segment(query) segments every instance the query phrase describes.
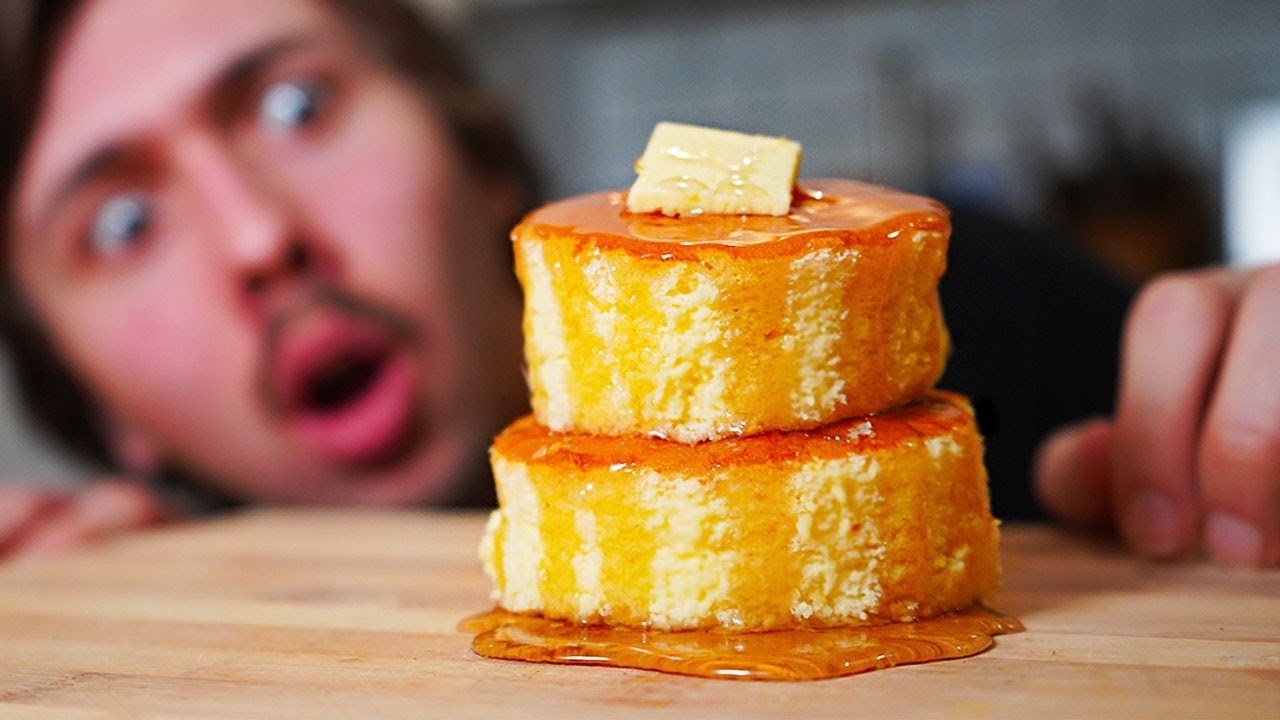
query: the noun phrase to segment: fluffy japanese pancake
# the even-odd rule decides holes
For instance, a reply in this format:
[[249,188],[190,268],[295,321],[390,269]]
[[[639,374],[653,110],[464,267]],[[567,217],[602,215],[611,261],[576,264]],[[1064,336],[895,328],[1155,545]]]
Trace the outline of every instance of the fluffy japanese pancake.
[[480,555],[495,586],[494,597],[504,609],[571,621],[669,630],[720,627],[733,631],[860,625],[918,619],[969,606],[995,591],[999,580],[997,526],[990,513],[981,442],[968,403],[960,396],[938,392],[906,406],[871,417],[843,421],[811,431],[773,432],[694,445],[641,437],[614,438],[548,431],[529,415],[498,436],[490,452],[501,506],[490,516]]
[[944,269],[949,230],[947,211],[933,200],[851,181],[805,181],[787,216],[703,215],[679,217],[626,213],[624,193],[597,193],[552,203],[530,214],[513,232],[517,273],[525,292],[525,352],[533,413],[549,429],[611,435],[651,435],[689,443],[763,431],[813,428],[840,419],[877,412],[914,399],[932,387],[943,370],[948,343],[935,286]]

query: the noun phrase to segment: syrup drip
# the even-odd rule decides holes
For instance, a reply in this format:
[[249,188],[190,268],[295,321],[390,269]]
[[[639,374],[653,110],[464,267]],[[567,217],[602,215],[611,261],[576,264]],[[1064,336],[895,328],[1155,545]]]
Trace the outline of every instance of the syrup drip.
[[1019,620],[978,607],[915,622],[862,627],[790,630],[753,633],[732,633],[718,630],[662,632],[632,628],[582,625],[497,609],[462,620],[459,630],[478,633],[473,641],[474,652],[485,657],[535,662],[622,667],[712,678],[754,680],[815,680],[844,676],[901,665],[965,657],[982,652],[993,644],[992,636],[1024,630]]

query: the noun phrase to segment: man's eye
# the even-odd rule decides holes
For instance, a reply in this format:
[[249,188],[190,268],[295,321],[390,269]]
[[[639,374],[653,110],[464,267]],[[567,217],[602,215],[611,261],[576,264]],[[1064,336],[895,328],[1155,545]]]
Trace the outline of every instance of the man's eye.
[[145,233],[151,221],[152,212],[148,202],[143,196],[135,193],[127,193],[111,197],[99,209],[93,221],[90,239],[90,249],[96,254],[106,257],[114,257],[124,252]]
[[307,124],[312,121],[319,111],[324,98],[324,88],[320,82],[281,81],[270,85],[262,95],[260,107],[261,119],[268,128],[286,130]]

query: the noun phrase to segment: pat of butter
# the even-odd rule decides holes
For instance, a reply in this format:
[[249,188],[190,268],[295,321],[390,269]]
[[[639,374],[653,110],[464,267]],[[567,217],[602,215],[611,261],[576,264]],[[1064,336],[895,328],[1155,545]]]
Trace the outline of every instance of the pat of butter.
[[797,142],[783,138],[748,134],[661,121],[655,127],[644,153],[636,163],[638,176],[627,196],[627,210],[638,213],[658,211],[669,216],[708,214],[736,214],[783,215],[788,214],[801,157],[801,146]]

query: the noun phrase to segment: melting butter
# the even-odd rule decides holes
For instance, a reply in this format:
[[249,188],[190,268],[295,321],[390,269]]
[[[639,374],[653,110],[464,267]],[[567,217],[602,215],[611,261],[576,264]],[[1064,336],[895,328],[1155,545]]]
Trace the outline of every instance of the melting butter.
[[781,216],[788,214],[802,153],[799,143],[785,138],[750,134],[661,121],[656,125],[644,152],[636,164],[638,176],[627,197],[627,209],[633,213],[659,212],[669,216],[712,214]]

